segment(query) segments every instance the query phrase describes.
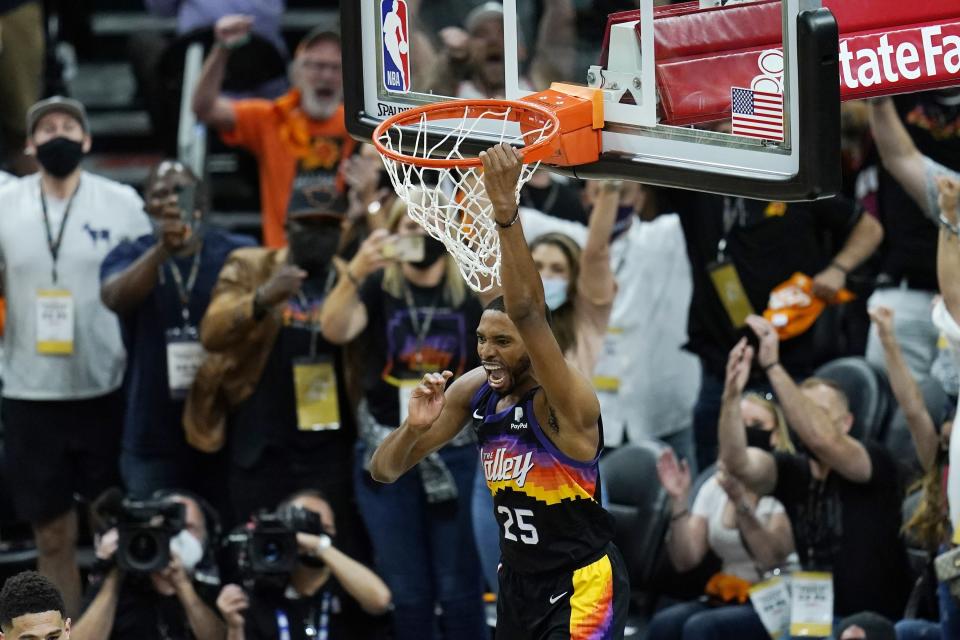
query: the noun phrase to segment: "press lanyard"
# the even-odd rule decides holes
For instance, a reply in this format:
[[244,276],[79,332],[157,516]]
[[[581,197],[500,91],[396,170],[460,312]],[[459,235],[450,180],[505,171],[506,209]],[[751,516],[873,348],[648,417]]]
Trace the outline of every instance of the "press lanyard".
[[[332,596],[327,591],[322,598],[319,616],[312,606],[309,613],[303,620],[304,632],[308,638],[319,640],[328,640],[329,636],[330,613]],[[285,612],[279,609],[275,612],[280,640],[291,640],[290,625],[289,620]]]
[[291,640],[289,620],[284,612],[277,609],[275,613],[277,621],[279,636],[279,640]]
[[55,286],[58,281],[58,274],[57,265],[59,254],[63,239],[67,220],[75,198],[80,188],[79,181],[66,206],[56,239],[54,240],[50,223],[46,198],[41,184],[40,189],[40,198],[45,229],[48,247],[52,258],[52,281]]
[[725,260],[725,253],[727,246],[727,240],[734,227],[741,227],[745,225],[746,214],[745,203],[742,198],[738,198],[724,197],[723,226],[723,234],[718,243],[717,252],[717,262],[722,264]]
[[317,640],[328,640],[329,634],[330,608],[332,598],[330,593],[326,592],[323,596],[319,617],[312,607],[309,615],[304,621],[305,632],[308,638],[314,638]]
[[415,358],[418,364],[422,362],[422,355],[421,351],[423,343],[431,327],[439,301],[440,294],[438,294],[426,312],[426,316],[422,325],[420,324],[414,299],[409,284],[404,280],[404,295],[408,313],[416,336],[416,347]]
[[[315,358],[317,351],[317,341],[320,328],[320,324],[315,317],[312,309],[310,309],[310,358]],[[320,301],[324,300],[332,288],[336,280],[337,272],[331,269],[328,275]],[[298,291],[296,295],[305,312],[310,306],[308,300],[302,291]]]
[[201,255],[203,246],[200,243],[194,255],[190,271],[185,285],[180,268],[172,258],[168,261],[171,269],[171,275],[177,289],[178,297],[181,303],[181,310],[184,326],[189,326],[189,303],[198,275],[201,259]]

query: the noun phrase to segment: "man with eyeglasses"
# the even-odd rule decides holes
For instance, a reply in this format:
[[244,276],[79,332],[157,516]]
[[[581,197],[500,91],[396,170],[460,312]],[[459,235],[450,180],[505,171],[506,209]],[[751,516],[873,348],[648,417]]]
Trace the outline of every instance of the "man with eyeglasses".
[[207,59],[194,95],[193,108],[199,119],[218,130],[227,144],[246,148],[258,158],[264,245],[273,249],[286,245],[284,226],[288,211],[324,207],[345,191],[344,178],[340,169],[343,160],[351,155],[355,144],[346,131],[342,101],[341,50],[340,37],[333,32],[315,29],[302,40],[296,50],[292,68],[293,90],[274,101],[259,99],[232,100],[222,95],[221,90],[230,52],[248,41],[253,25],[253,17],[241,15],[228,15],[217,21],[215,28],[216,44]]

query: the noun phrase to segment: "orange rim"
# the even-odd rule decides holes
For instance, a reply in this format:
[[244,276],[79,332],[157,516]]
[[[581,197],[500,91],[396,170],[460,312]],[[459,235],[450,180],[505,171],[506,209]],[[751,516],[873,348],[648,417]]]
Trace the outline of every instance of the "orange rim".
[[[403,111],[386,119],[377,126],[373,133],[372,142],[380,154],[395,161],[418,166],[439,169],[477,167],[483,164],[479,157],[458,159],[424,158],[408,155],[386,148],[379,140],[393,126],[417,126],[420,116],[426,114],[428,120],[482,118],[485,112],[491,108],[503,110],[510,108],[512,112],[505,118],[512,121],[517,121],[523,112],[535,114],[545,122],[551,122],[553,126],[552,131],[535,143],[521,148],[520,152],[524,163],[540,161],[554,153],[552,144],[559,134],[560,124],[558,117],[551,111],[534,103],[511,100],[487,99],[473,99],[447,101],[426,105]],[[489,119],[496,119],[492,113]]]

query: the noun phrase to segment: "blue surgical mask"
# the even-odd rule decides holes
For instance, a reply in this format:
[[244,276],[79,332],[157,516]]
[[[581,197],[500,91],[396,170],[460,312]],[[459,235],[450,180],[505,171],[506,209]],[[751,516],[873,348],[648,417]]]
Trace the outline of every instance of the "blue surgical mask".
[[554,277],[544,277],[543,282],[545,300],[546,304],[551,311],[555,311],[567,301],[567,292],[569,284],[566,279]]

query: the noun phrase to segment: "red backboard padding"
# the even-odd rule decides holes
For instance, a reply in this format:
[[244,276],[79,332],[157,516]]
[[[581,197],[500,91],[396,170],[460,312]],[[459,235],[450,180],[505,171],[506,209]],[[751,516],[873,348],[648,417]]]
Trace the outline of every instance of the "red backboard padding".
[[[655,9],[656,72],[662,123],[680,125],[711,121],[729,116],[731,86],[748,87],[758,72],[757,62],[760,51],[782,47],[780,0],[766,1],[702,10],[693,2]],[[833,12],[848,50],[855,53],[865,49],[877,50],[884,35],[893,48],[907,41],[920,52],[920,64],[926,68],[921,31],[924,26],[939,25],[942,38],[960,34],[960,0],[924,0],[912,3],[901,0],[825,0],[823,4]],[[960,84],[960,73],[949,73],[944,66],[931,76],[925,72],[915,79],[899,73],[895,82],[893,76],[882,74],[879,82],[868,86],[852,86],[848,80],[841,84],[842,99],[851,99],[928,89]],[[602,64],[606,64],[610,25],[639,19],[639,10],[610,14],[604,40]],[[855,55],[848,61],[849,73],[841,72],[856,85],[860,64],[869,64],[869,58],[859,60]]]

